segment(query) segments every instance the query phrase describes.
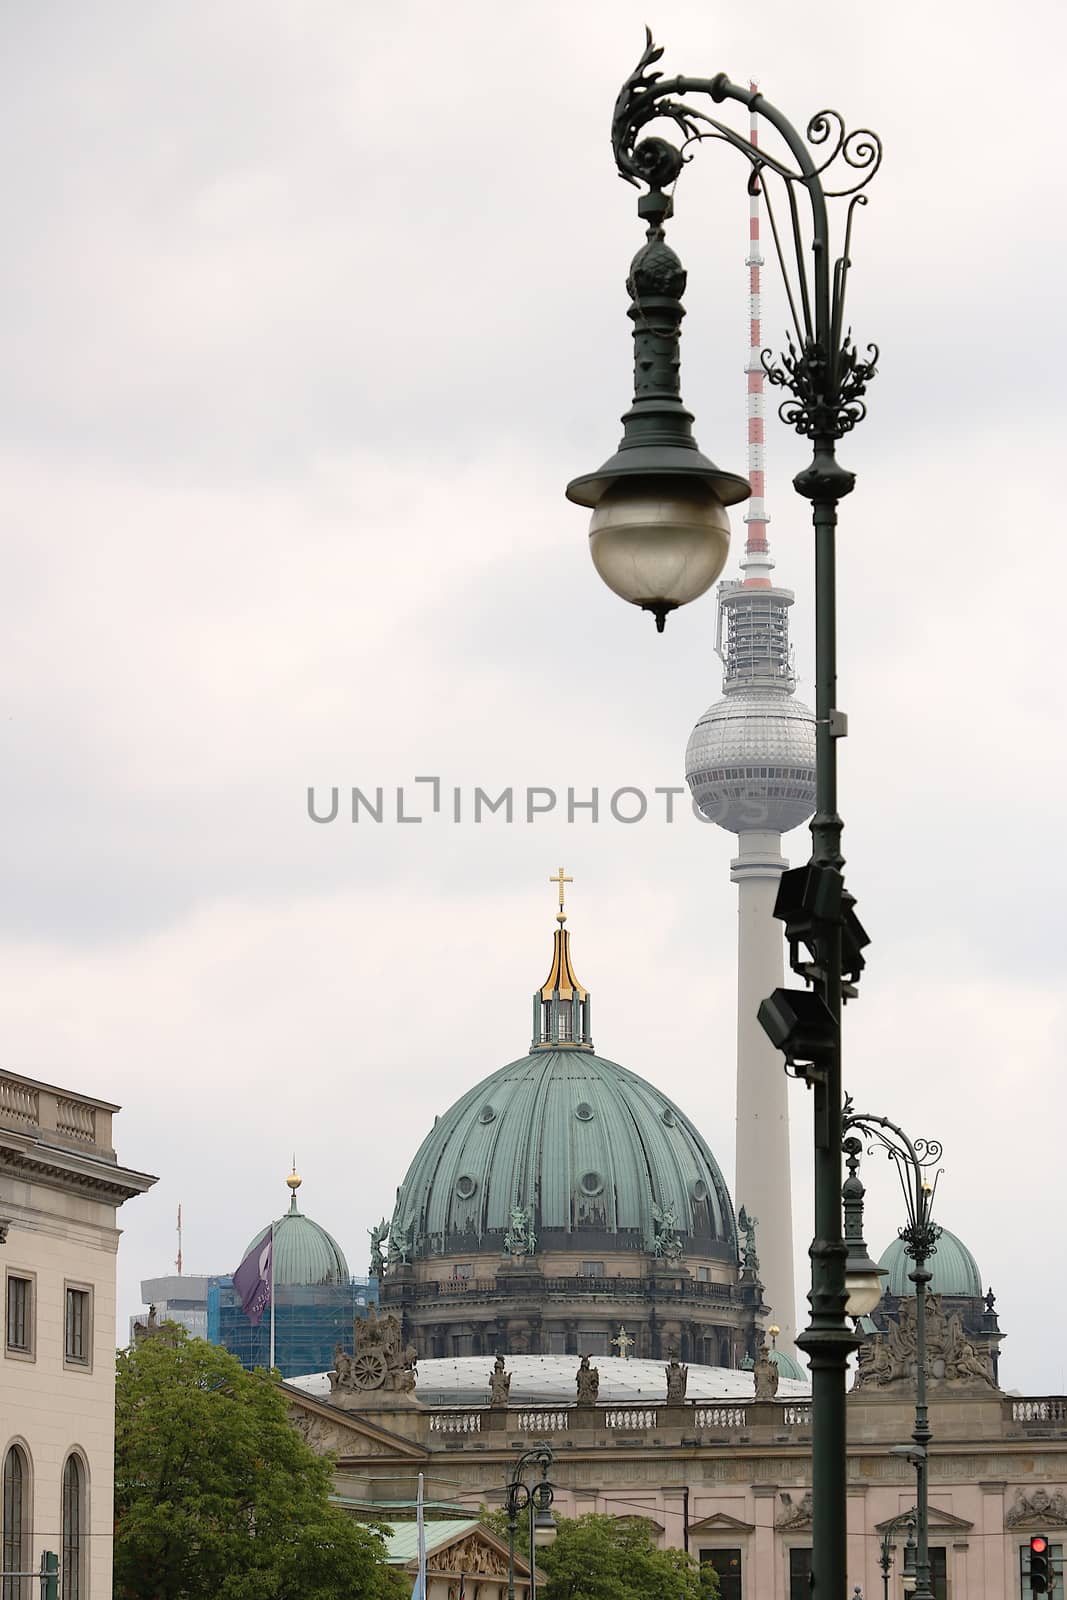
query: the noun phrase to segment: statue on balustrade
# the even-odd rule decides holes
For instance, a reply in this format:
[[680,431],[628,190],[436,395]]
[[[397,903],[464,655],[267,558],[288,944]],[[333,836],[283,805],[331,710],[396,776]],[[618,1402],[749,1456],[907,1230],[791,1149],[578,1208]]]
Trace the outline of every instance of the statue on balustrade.
[[506,1407],[508,1403],[512,1375],[505,1370],[504,1358],[502,1354],[498,1354],[495,1359],[494,1366],[489,1376],[490,1396],[490,1403],[492,1407]]
[[578,1405],[592,1405],[596,1403],[599,1391],[599,1370],[595,1367],[590,1367],[589,1355],[583,1355],[580,1360],[580,1364],[576,1377],[577,1401]]
[[688,1366],[680,1364],[672,1350],[669,1362],[665,1369],[667,1389],[667,1404],[680,1404],[684,1402],[686,1396],[688,1373]]
[[754,1397],[756,1401],[769,1401],[774,1399],[778,1390],[779,1374],[777,1366],[771,1359],[766,1342],[761,1342],[753,1370],[755,1388]]

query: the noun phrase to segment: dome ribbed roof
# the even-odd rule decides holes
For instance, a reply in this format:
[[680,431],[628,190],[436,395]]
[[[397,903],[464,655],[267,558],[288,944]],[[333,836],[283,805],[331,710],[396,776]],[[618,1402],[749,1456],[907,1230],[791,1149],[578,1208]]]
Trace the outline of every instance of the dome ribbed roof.
[[[927,1267],[932,1276],[927,1291],[933,1294],[977,1298],[983,1294],[980,1272],[973,1255],[957,1236],[945,1229],[937,1241],[936,1251],[928,1260]],[[879,1265],[889,1271],[883,1289],[898,1297],[915,1294],[915,1285],[907,1278],[914,1264],[906,1254],[903,1242],[896,1238],[880,1256]]]
[[673,1213],[673,1230],[686,1248],[736,1261],[736,1227],[729,1195],[713,1155],[689,1119],[652,1084],[586,1048],[558,1049],[542,1046],[481,1081],[440,1117],[415,1156],[399,1193],[393,1227],[406,1235],[416,1258],[453,1249],[499,1252],[514,1206],[526,1208],[542,1248],[650,1250],[656,1235],[655,1207]]
[[[351,1276],[342,1249],[326,1230],[296,1209],[296,1196],[294,1192],[290,1210],[274,1223],[273,1273],[275,1286],[311,1286],[346,1283]],[[264,1240],[270,1231],[269,1223],[250,1241],[244,1253],[245,1257]]]

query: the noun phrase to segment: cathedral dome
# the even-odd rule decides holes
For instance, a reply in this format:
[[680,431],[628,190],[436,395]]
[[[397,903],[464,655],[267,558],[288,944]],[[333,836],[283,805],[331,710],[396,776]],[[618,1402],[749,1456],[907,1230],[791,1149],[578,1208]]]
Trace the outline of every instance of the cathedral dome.
[[[932,1276],[927,1291],[933,1294],[977,1299],[982,1296],[981,1275],[973,1255],[957,1236],[947,1230],[942,1231],[935,1251],[926,1264]],[[916,1287],[907,1276],[914,1266],[911,1258],[907,1256],[903,1242],[898,1238],[892,1242],[880,1257],[879,1265],[888,1271],[883,1290],[899,1297],[914,1295]]]
[[758,831],[785,833],[811,816],[815,803],[815,728],[813,711],[780,688],[748,686],[733,691],[711,706],[697,722],[686,750],[686,777],[698,809],[709,819],[735,833]]
[[500,1253],[516,1207],[522,1209],[537,1237],[537,1250],[653,1251],[658,1234],[671,1233],[686,1251],[737,1262],[737,1239],[732,1205],[718,1165],[699,1132],[679,1108],[650,1083],[580,1044],[559,1048],[540,1046],[479,1082],[438,1119],[416,1155],[399,1192],[391,1236],[404,1238],[414,1259],[459,1251]]
[[290,1208],[281,1218],[261,1230],[247,1246],[242,1260],[267,1238],[272,1226],[274,1230],[273,1273],[275,1286],[312,1286],[347,1283],[350,1278],[349,1268],[340,1246],[324,1228],[298,1211],[296,1193],[301,1181],[295,1172],[286,1180],[292,1192]]

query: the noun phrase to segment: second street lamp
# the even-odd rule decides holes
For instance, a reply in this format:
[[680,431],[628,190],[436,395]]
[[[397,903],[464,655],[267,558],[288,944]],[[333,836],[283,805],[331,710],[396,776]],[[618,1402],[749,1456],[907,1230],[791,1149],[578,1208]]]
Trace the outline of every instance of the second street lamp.
[[[535,1549],[554,1541],[557,1530],[551,1510],[555,1492],[548,1475],[555,1457],[550,1446],[543,1444],[524,1451],[518,1458],[505,1488],[505,1509],[508,1521],[508,1600],[515,1600],[515,1563],[516,1539],[519,1516],[524,1511],[528,1513],[529,1557],[530,1571],[529,1600],[536,1600],[536,1580]],[[532,1487],[526,1482],[526,1473],[531,1466],[540,1467],[540,1477]]]
[[[934,1600],[929,1550],[928,1460],[931,1438],[927,1404],[926,1289],[932,1278],[927,1265],[943,1229],[931,1219],[943,1146],[938,1141],[911,1138],[889,1118],[853,1111],[851,1101],[846,1099],[842,1124],[853,1179],[861,1143],[856,1134],[871,1141],[870,1153],[879,1148],[894,1162],[905,1200],[907,1223],[897,1231],[914,1266],[909,1276],[915,1286],[916,1348],[916,1401],[912,1445],[896,1448],[914,1464],[916,1479],[916,1542],[912,1588],[917,1600]],[[858,1202],[862,1206],[862,1184],[859,1188]]]
[[[729,146],[748,163],[749,188],[763,195],[791,315],[786,354],[760,353],[768,379],[787,393],[778,414],[812,444],[812,462],[793,479],[797,492],[812,503],[816,570],[816,804],[811,865],[783,878],[776,917],[802,912],[791,960],[815,993],[776,991],[766,1019],[767,1030],[793,1070],[813,1088],[815,1199],[810,1325],[796,1341],[810,1359],[813,1402],[813,1600],[843,1600],[847,1591],[845,1382],[848,1357],[857,1344],[846,1323],[846,1248],[842,1235],[840,1120],[842,1107],[840,1016],[844,999],[854,994],[866,939],[843,883],[842,821],[837,808],[836,740],[846,733],[846,719],[837,707],[835,542],[838,502],[854,487],[854,476],[836,460],[836,445],[865,415],[863,396],[875,369],[876,347],[861,359],[843,322],[852,222],[881,159],[881,141],[867,129],[848,132],[840,114],[824,109],[808,120],[804,137],[771,102],[725,76],[665,78],[654,66],[663,53],[646,33],[646,49],[616,99],[611,126],[617,172],[629,183],[648,186],[637,205],[648,234],[627,278],[635,353],[635,394],[618,451],[596,470],[573,479],[566,491],[571,500],[594,510],[589,534],[593,561],[611,589],[654,615],[659,631],[670,612],[709,589],[726,557],[726,509],[750,493],[745,479],[717,468],[697,447],[679,389],[679,344],[686,273],[663,233],[675,205],[671,191],[694,145],[706,140]],[[691,104],[692,95],[749,107],[782,142],[773,150]],[[831,247],[828,199],[848,197],[840,250]],[[643,130],[660,118],[684,134],[681,148]],[[780,216],[771,189],[786,201]]]

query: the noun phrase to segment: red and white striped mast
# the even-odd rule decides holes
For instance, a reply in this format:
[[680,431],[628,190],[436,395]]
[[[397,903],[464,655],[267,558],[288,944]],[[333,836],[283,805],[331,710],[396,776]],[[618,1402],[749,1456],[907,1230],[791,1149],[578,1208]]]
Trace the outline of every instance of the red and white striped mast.
[[[746,263],[749,269],[750,331],[747,377],[748,441],[748,475],[752,490],[744,518],[747,526],[745,553],[741,563],[744,587],[771,587],[770,573],[773,568],[767,535],[768,515],[765,508],[764,450],[765,446],[764,405],[765,374],[761,359],[761,270],[763,259],[760,249],[760,187],[758,179],[753,179],[750,201],[749,248]],[[750,144],[758,149],[758,118],[754,109],[750,114]],[[758,84],[751,79],[750,90],[755,94]]]

